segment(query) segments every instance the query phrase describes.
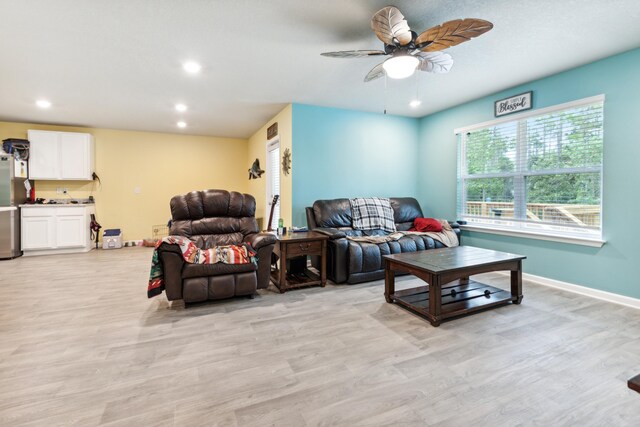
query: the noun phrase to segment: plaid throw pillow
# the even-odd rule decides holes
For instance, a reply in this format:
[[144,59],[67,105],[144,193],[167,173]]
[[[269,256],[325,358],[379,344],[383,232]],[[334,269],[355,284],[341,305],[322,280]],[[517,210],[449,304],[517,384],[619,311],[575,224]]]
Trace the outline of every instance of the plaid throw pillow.
[[352,224],[354,229],[361,230],[375,230],[379,229],[390,233],[396,231],[393,212],[388,198],[381,198],[374,197],[370,198],[354,198],[349,200],[352,213]]

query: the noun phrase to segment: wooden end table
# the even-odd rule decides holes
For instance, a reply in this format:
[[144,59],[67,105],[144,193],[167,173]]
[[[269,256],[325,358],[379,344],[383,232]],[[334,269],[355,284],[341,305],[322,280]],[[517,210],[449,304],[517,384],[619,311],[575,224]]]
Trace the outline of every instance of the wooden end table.
[[[428,319],[433,326],[439,326],[442,320],[472,313],[512,302],[519,305],[522,300],[522,261],[525,256],[466,246],[389,255],[385,255],[385,298],[388,303],[396,303]],[[511,292],[480,283],[468,278],[472,275],[502,270],[511,270]],[[425,281],[428,285],[399,291],[395,290],[395,271],[410,273]]]
[[[279,259],[278,263],[275,269],[271,271],[271,280],[281,293],[291,289],[316,285],[323,287],[326,285],[326,249],[328,236],[321,233],[311,231],[309,232],[298,232],[277,236],[278,241],[274,247],[274,253]],[[306,267],[307,257],[312,255],[319,256],[321,261],[320,276]],[[295,259],[304,257],[302,268],[298,271],[294,272],[288,271],[287,264],[287,260]]]

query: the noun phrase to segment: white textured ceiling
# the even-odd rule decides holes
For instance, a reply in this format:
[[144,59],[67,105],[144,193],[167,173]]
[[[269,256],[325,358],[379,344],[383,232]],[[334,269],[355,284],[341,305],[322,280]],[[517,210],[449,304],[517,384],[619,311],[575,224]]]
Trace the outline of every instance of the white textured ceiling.
[[[320,52],[353,49],[378,49],[383,47],[368,26],[373,13],[386,5],[387,1],[347,0],[226,0],[216,1],[194,0],[0,0],[0,120],[66,124],[122,129],[237,137],[248,137],[289,102],[381,112],[385,104],[384,78],[365,84],[362,78],[380,60],[375,58],[343,59],[321,57]],[[397,0],[394,4],[402,10],[411,28],[418,32],[451,19],[473,17],[493,21],[495,28],[483,36],[447,50],[454,58],[454,69],[447,75],[420,74],[419,91],[423,104],[415,110],[407,105],[416,92],[416,80],[389,81],[386,98],[387,113],[418,117],[528,81],[640,46],[640,0]],[[180,64],[190,58],[198,61],[205,67],[199,76],[186,76]],[[47,111],[34,107],[36,98],[47,98],[55,104]],[[182,115],[172,109],[176,102],[185,102],[191,109]],[[183,117],[190,126],[179,131],[174,124]]]

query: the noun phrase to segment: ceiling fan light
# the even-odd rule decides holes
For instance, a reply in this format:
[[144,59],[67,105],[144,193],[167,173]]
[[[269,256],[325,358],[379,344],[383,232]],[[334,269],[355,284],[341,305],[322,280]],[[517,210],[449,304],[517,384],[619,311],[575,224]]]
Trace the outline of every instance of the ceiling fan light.
[[413,75],[419,63],[419,59],[414,56],[406,55],[399,55],[386,60],[383,64],[383,67],[388,77],[395,79],[403,79]]

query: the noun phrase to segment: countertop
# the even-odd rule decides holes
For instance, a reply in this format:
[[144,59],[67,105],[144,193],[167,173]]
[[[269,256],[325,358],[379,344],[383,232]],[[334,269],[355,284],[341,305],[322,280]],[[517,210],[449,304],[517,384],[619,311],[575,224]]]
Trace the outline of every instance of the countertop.
[[95,206],[95,204],[93,203],[78,203],[74,204],[70,203],[57,203],[55,204],[22,204],[18,206],[21,208],[40,208],[63,207],[84,207]]

